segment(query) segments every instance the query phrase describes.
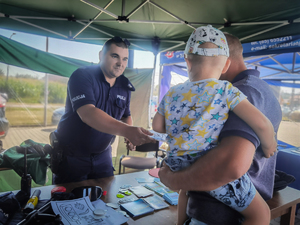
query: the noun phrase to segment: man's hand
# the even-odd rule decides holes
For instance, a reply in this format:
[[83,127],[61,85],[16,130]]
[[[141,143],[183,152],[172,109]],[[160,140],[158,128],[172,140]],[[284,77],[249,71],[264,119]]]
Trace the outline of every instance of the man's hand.
[[166,186],[172,190],[178,190],[178,187],[177,187],[172,183],[173,179],[171,177],[174,172],[172,172],[168,165],[167,166],[165,162],[163,162],[163,164],[158,173],[158,175],[160,179],[161,182]]
[[131,151],[135,151],[136,150],[136,146],[135,146],[126,138],[124,138],[124,143],[126,143],[126,149]]
[[138,146],[147,143],[154,143],[157,141],[149,136],[153,135],[153,134],[147,130],[141,127],[137,127],[129,126],[128,125],[126,135],[124,135],[134,146]]

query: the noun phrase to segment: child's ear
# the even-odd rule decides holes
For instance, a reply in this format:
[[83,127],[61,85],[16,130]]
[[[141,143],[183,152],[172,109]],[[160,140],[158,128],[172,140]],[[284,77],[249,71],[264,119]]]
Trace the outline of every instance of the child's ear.
[[228,57],[222,71],[222,74],[226,73],[231,63],[231,61]]

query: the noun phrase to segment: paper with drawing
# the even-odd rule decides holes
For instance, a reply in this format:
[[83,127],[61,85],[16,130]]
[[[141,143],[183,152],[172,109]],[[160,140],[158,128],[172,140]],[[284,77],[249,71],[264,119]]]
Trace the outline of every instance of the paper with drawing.
[[[55,214],[59,214],[62,216],[62,220],[63,224],[68,225],[88,225],[93,225],[97,224],[102,225],[108,225],[121,224],[125,223],[128,219],[122,215],[111,208],[106,206],[102,200],[98,200],[92,203],[90,201],[89,197],[79,198],[79,199],[59,201],[52,201],[51,204],[53,210]],[[93,212],[95,209],[94,205],[98,209],[100,208],[106,211],[105,215],[100,218],[95,216]]]

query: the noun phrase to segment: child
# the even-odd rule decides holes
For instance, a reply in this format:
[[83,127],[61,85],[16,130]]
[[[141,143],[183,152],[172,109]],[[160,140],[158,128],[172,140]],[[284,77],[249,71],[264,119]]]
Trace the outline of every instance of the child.
[[[247,123],[253,129],[260,139],[263,151],[266,157],[273,156],[277,145],[274,135],[274,130],[270,121],[257,109],[249,102],[243,94],[228,81],[222,81],[218,80],[221,74],[226,72],[230,65],[228,44],[224,35],[222,32],[208,25],[209,26],[197,28],[191,35],[187,43],[185,50],[185,58],[188,68],[189,80],[184,83],[172,87],[162,100],[153,121],[153,130],[157,132],[169,134],[167,138],[169,146],[167,158],[165,162],[170,167],[172,171],[177,171],[189,166],[198,158],[217,145],[218,136],[228,116],[229,109],[231,110]],[[245,218],[243,225],[269,225],[270,221],[270,212],[266,203],[256,191],[247,173],[240,178],[214,190],[209,192],[212,196],[240,212]],[[183,224],[186,219],[186,209],[187,197],[185,191],[180,190],[178,209],[178,225]]]

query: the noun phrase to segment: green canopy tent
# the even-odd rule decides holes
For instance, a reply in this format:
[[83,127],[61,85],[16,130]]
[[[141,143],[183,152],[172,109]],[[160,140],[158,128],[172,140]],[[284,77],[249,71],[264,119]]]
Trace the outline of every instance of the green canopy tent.
[[71,58],[65,57],[59,55],[53,54],[36,49],[25,45],[0,35],[0,62],[10,65],[32,70],[61,76],[68,77],[78,68],[83,66],[87,66],[93,64],[88,62]]
[[113,36],[120,36],[129,40],[132,44],[132,48],[146,50],[156,53],[169,50],[182,50],[192,30],[202,25],[209,24],[237,36],[244,42],[249,42],[299,34],[300,28],[300,1],[296,0],[287,1],[283,0],[272,1],[268,0],[263,1],[259,0],[248,1],[234,0],[216,0],[212,1],[188,0],[71,0],[38,0],[0,0],[0,23],[2,28],[11,29],[45,36],[97,44],[103,44],[104,41]]

